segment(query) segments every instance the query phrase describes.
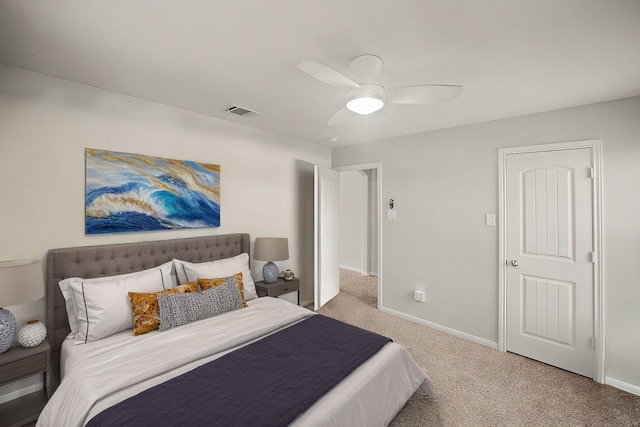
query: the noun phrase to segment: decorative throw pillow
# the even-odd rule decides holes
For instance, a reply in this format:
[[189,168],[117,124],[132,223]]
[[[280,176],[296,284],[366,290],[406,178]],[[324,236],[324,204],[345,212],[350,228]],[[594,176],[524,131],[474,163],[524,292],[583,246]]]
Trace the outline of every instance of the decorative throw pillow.
[[257,294],[249,267],[249,257],[247,253],[243,253],[236,256],[203,263],[193,263],[175,259],[173,261],[175,268],[176,274],[180,283],[192,282],[199,278],[227,277],[240,272],[244,273],[243,282],[245,294],[245,299],[248,301],[257,298]]
[[160,330],[162,331],[227,312],[240,309],[243,307],[242,301],[235,277],[230,277],[223,284],[202,292],[196,293],[170,294],[161,294],[157,295],[160,313]]
[[[198,278],[197,280],[198,284],[203,291],[222,285],[228,281],[229,277],[227,277],[223,278]],[[241,296],[243,307],[247,307],[248,305],[245,299],[243,281],[243,273],[241,272],[230,277],[235,277],[237,286]]]
[[160,294],[194,293],[198,291],[197,284],[192,282],[169,289],[157,292],[148,293],[128,292],[133,312],[134,324],[133,322],[134,335],[138,335],[159,329],[160,321],[160,316],[157,296]]

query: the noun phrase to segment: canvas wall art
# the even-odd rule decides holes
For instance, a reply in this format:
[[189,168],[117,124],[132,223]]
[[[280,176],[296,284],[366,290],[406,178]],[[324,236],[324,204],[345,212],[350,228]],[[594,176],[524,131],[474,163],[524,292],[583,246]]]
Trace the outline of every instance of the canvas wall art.
[[220,226],[220,166],[210,164],[87,148],[85,152],[86,168],[85,205],[85,222],[86,234],[96,234],[120,232],[131,232]]

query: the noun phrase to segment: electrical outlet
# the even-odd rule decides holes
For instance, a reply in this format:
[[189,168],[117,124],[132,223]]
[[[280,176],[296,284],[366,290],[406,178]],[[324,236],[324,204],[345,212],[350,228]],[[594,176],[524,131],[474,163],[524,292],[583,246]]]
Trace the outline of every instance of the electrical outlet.
[[414,300],[418,302],[424,303],[426,300],[426,296],[424,291],[419,290],[415,290],[414,293]]

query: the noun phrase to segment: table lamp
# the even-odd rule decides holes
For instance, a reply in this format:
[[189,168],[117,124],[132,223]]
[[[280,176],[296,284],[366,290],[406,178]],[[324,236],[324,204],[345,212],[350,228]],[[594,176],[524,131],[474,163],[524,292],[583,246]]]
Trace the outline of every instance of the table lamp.
[[44,282],[39,260],[15,260],[0,262],[0,354],[6,352],[10,347],[16,334],[16,318],[11,312],[1,307],[17,305],[22,304],[42,298],[44,295]]
[[254,259],[264,261],[268,261],[264,266],[262,271],[264,281],[268,284],[277,282],[279,271],[277,266],[273,261],[287,260],[289,258],[288,245],[288,238],[255,238]]

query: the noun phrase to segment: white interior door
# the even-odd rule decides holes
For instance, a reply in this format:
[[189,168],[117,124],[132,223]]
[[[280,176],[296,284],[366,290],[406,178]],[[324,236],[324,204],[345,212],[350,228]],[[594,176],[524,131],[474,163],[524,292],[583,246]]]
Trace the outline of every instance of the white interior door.
[[509,154],[506,160],[506,277],[506,340],[507,350],[574,372],[593,378],[595,365],[594,338],[594,295],[593,176],[592,151],[588,148]]
[[340,192],[340,172],[320,167],[316,165],[314,169],[314,200],[315,204],[314,219],[314,309],[317,310],[340,293],[339,272],[339,214]]

